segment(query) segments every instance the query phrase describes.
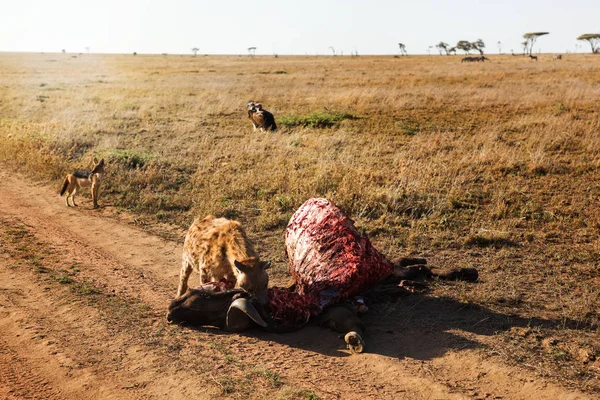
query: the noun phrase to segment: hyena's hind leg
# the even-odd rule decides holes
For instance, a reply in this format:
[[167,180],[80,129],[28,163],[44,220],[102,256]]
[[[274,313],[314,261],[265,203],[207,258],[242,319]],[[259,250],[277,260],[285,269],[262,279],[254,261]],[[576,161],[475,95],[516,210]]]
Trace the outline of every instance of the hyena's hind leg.
[[182,260],[182,266],[180,272],[179,283],[176,296],[178,297],[182,295],[187,291],[188,287],[188,280],[190,275],[193,270],[193,264],[190,259],[188,255],[184,253]]

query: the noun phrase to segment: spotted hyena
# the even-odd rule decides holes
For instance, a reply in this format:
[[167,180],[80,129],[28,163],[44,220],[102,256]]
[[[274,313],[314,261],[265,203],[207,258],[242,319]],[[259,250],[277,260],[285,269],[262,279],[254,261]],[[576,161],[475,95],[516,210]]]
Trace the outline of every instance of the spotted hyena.
[[224,279],[235,282],[235,286],[257,296],[261,303],[266,303],[267,299],[268,276],[266,269],[270,266],[270,262],[261,261],[241,224],[236,221],[208,216],[203,219],[197,218],[188,230],[184,243],[179,284],[176,296],[184,295],[188,287],[188,279],[193,269],[200,274],[200,284]]

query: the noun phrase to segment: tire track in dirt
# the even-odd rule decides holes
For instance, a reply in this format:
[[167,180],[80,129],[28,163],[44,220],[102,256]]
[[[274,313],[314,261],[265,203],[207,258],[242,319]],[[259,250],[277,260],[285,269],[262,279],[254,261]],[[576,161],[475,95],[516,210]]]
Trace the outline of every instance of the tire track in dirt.
[[17,355],[6,343],[4,340],[0,339],[0,397],[4,399],[46,399],[50,400],[59,399],[63,397],[54,390],[50,383],[45,379],[33,372],[31,367],[27,365],[25,360]]
[[[388,399],[465,398],[509,398],[576,399],[588,397],[532,378],[521,384],[515,377],[528,377],[526,372],[482,359],[473,351],[449,352],[424,360],[384,355],[397,353],[397,337],[374,333],[378,340],[372,347],[377,353],[349,356],[347,351],[340,351],[342,342],[335,333],[312,327],[285,336],[253,331],[246,336],[202,330],[192,330],[167,327],[162,316],[176,288],[181,244],[167,241],[101,216],[112,213],[108,207],[98,212],[91,210],[89,199],[80,199],[82,206],[77,209],[67,209],[62,201],[52,190],[0,171],[0,216],[25,224],[39,242],[44,243],[54,254],[47,257],[58,269],[81,264],[78,279],[92,282],[106,292],[125,299],[136,299],[150,308],[149,315],[140,319],[142,327],[113,326],[96,308],[83,305],[70,305],[74,297],[64,292],[66,304],[60,302],[60,295],[27,290],[24,302],[16,301],[14,295],[1,294],[3,299],[14,301],[2,313],[0,328],[5,337],[18,338],[6,342],[10,354],[16,354],[16,362],[54,390],[68,398],[80,398],[67,381],[38,366],[57,356],[66,357],[63,365],[71,366],[70,374],[80,373],[75,381],[102,388],[86,397],[140,398],[202,396],[227,386],[219,380],[231,365],[263,366],[283,376],[287,382],[301,388],[311,388],[322,398],[362,399],[367,398]],[[42,344],[33,345],[22,338],[28,326],[39,326],[59,350],[53,355],[38,349]],[[13,288],[36,287],[35,278],[25,278],[22,271],[14,272],[0,259],[5,279],[22,279]],[[422,331],[408,328],[403,345],[410,347],[422,346]],[[186,378],[177,373],[179,368],[189,364],[192,360],[200,360],[198,371]],[[23,347],[36,349],[38,363],[28,364],[30,359],[17,350]],[[278,391],[268,387],[252,396],[267,397]],[[65,325],[64,333],[53,327]],[[373,321],[376,330],[385,328]],[[241,390],[237,397],[248,397]],[[80,363],[79,371],[72,369]]]
[[[81,357],[77,354],[82,349],[81,344],[86,342],[85,335],[71,322],[59,316],[65,313],[65,306],[60,307],[47,296],[36,294],[37,282],[25,280],[14,270],[3,270],[0,273],[3,284],[8,286],[10,290],[3,290],[0,296],[3,305],[1,309],[0,328],[3,339],[0,343],[8,365],[9,377],[16,372],[17,378],[8,380],[10,392],[26,398],[44,399],[49,398],[99,398],[101,393],[114,396],[114,390],[108,387],[104,381],[90,372],[90,362],[87,354]],[[59,334],[60,331],[74,335],[77,339],[77,346],[68,347],[70,340]],[[88,322],[77,316],[78,324]],[[5,371],[4,364],[1,371]]]
[[[178,391],[181,395],[210,398],[209,392],[190,376],[177,374],[179,367],[157,355],[168,345],[152,346],[151,341],[153,334],[160,330],[151,317],[142,318],[135,315],[135,309],[115,295],[104,296],[76,295],[73,286],[62,284],[50,277],[60,267],[51,256],[44,259],[45,272],[34,273],[25,262],[12,254],[0,261],[0,281],[3,285],[0,291],[0,334],[10,357],[4,357],[8,363],[15,361],[24,377],[44,377],[42,384],[60,388],[61,393],[57,398],[81,399],[86,398],[111,398],[148,399],[163,398],[170,393],[164,391],[169,387],[188,387]],[[52,393],[37,392],[27,379],[11,379],[8,384],[10,393],[23,394],[41,399],[51,397]],[[20,221],[2,219],[2,229],[8,222],[18,228]],[[14,244],[21,249],[27,247],[27,240],[22,240]],[[50,253],[51,249],[40,247]],[[109,314],[119,313],[122,317]],[[4,244],[6,250],[10,245]],[[102,308],[101,301],[106,303]]]
[[[177,286],[170,290],[167,281],[177,280],[178,269],[169,268],[180,256],[181,250],[175,244],[147,234],[139,230],[118,224],[105,218],[101,218],[82,208],[84,212],[64,207],[57,207],[57,196],[41,196],[29,197],[32,191],[25,187],[2,185],[2,189],[10,189],[0,197],[0,208],[10,215],[16,216],[52,247],[63,254],[65,264],[84,263],[93,269],[82,272],[98,279],[117,293],[141,298],[146,304],[156,309],[165,309]],[[48,191],[37,187],[36,191]],[[155,264],[156,260],[161,260],[160,265]],[[23,209],[33,211],[23,213]],[[2,176],[3,182],[8,177]]]

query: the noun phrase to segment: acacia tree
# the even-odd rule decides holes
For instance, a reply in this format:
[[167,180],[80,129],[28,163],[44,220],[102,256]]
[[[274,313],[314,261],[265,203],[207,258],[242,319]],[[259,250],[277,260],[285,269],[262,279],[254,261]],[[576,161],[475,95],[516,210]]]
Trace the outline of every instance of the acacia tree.
[[455,47],[456,47],[456,49],[462,50],[466,53],[464,54],[469,54],[469,53],[472,48],[472,44],[469,42],[464,40],[460,40]]
[[247,49],[249,53],[249,55],[252,59],[255,55],[255,54],[257,47],[250,47]]
[[399,49],[402,56],[407,55],[406,47],[405,44],[401,43],[398,43]]
[[485,44],[482,39],[478,39],[474,42],[471,42],[470,44],[472,49],[477,51],[482,55],[484,54],[483,49],[485,48]]
[[446,55],[449,55],[449,44],[442,41],[435,46],[438,50],[440,54],[441,55],[442,55],[442,51],[444,51]]
[[197,54],[197,53],[199,50],[200,49],[195,47],[190,50],[193,52],[195,58]]
[[600,33],[596,33],[598,34],[583,34],[578,37],[577,40],[584,41],[588,41],[591,47],[592,53],[596,54],[600,53]]
[[525,52],[531,55],[533,50],[533,47],[538,38],[541,36],[549,34],[549,32],[533,32],[529,33],[526,33],[522,36],[525,40],[524,44],[526,48]]

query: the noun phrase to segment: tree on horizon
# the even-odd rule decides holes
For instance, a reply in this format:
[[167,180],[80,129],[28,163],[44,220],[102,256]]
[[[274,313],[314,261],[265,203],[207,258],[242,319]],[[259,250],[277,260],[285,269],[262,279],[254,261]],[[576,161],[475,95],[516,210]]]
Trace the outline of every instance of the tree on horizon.
[[442,55],[442,51],[444,51],[446,55],[449,55],[449,44],[442,41],[441,41],[434,47],[438,48],[440,55]]
[[466,53],[464,54],[470,54],[470,50],[472,50],[472,46],[471,42],[464,40],[460,40],[455,47],[458,49],[462,50]]
[[597,34],[583,34],[578,37],[577,40],[584,41],[588,41],[591,47],[592,53],[595,54],[599,54],[600,52],[600,33],[595,33]]
[[524,46],[526,50],[525,53],[531,55],[533,50],[533,47],[538,38],[544,35],[546,35],[550,33],[548,32],[532,32],[530,33],[525,33],[523,36],[524,40],[525,38]]
[[485,44],[482,39],[478,39],[474,42],[471,42],[471,48],[479,52],[482,56],[484,53],[483,49],[485,48]]

